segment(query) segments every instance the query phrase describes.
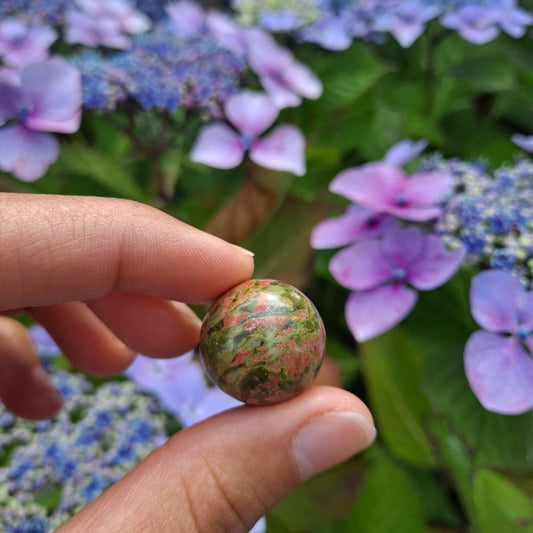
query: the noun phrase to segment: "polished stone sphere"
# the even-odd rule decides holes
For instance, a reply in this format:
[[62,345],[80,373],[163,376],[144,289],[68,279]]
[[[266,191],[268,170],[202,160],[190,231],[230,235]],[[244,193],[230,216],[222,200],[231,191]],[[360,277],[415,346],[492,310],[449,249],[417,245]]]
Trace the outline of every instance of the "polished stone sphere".
[[214,302],[204,319],[200,336],[200,354],[205,369],[216,385],[232,396],[244,402],[257,405],[278,403],[296,395],[312,383],[321,365],[325,347],[325,330],[321,319],[314,305],[304,294],[294,287],[281,281],[266,279],[262,280],[254,279],[237,285],[221,296]]

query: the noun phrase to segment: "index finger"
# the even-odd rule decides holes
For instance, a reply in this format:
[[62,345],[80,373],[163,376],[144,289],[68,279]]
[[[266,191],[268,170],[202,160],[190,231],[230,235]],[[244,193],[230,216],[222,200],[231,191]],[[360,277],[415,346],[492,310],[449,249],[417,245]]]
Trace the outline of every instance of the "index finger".
[[103,198],[0,193],[0,248],[2,252],[2,263],[0,267],[0,310],[48,305],[53,303],[76,300],[90,300],[115,291],[154,296],[189,303],[203,303],[212,300],[229,288],[249,278],[253,271],[253,260],[250,253],[220,239],[192,227],[154,208],[127,200]]

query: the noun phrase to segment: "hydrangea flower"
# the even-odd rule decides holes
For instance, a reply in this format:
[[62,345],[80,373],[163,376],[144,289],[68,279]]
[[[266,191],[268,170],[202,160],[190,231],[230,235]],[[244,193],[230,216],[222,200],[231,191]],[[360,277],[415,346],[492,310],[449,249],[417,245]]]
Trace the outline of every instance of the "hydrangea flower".
[[346,306],[346,319],[351,332],[357,340],[363,342],[384,332],[396,325],[408,315],[417,302],[417,292],[413,289],[424,290],[431,290],[443,284],[457,271],[465,256],[465,251],[461,248],[451,251],[447,250],[444,241],[436,235],[425,235],[415,228],[393,228],[383,235],[382,239],[366,240],[355,244],[338,252],[330,261],[330,270],[335,279],[342,285],[355,291],[349,296]]
[[150,28],[151,23],[148,17],[136,9],[126,0],[76,0],[75,5],[66,11],[65,30],[65,41],[72,44],[81,44],[92,47],[101,45],[113,48],[126,49],[132,44],[130,35],[144,32]]
[[429,3],[423,0],[406,0],[408,1],[397,2],[396,5],[392,4],[390,8],[379,13],[374,20],[372,24],[372,29],[381,32],[390,32],[402,47],[406,48],[411,46],[424,31],[428,22],[440,14],[441,10],[438,5]]
[[462,6],[456,11],[445,14],[441,19],[441,24],[447,28],[457,30],[463,39],[476,44],[484,44],[492,40],[497,37],[499,33],[499,29],[497,25],[499,18],[497,11],[494,9],[488,9],[484,6],[480,5],[471,5],[467,4]]
[[263,137],[259,136],[274,123],[279,111],[266,94],[244,91],[226,100],[224,107],[225,114],[234,129],[222,122],[215,122],[204,127],[200,132],[189,157],[194,161],[218,168],[234,168],[241,163],[247,150],[251,153],[249,158],[257,164],[271,169],[291,172],[300,176],[305,174],[305,140],[302,133],[293,125],[281,125]]
[[245,31],[245,35],[247,46],[247,55],[250,66],[259,77],[263,87],[278,108],[293,107],[300,105],[302,98],[317,99],[322,93],[322,84],[315,74],[306,66],[295,59],[290,51],[277,45],[271,36],[258,28],[252,28]]
[[50,27],[43,25],[37,25],[29,26],[17,19],[13,18],[8,18],[0,21],[0,56],[6,65],[13,67],[20,68],[34,62],[39,62],[47,59],[49,55],[49,48],[53,42],[57,39],[57,33]]
[[509,273],[496,270],[488,270],[480,273],[473,279],[470,292],[472,314],[477,322],[483,329],[472,334],[465,347],[464,357],[465,369],[470,386],[482,405],[488,410],[503,414],[521,414],[533,408],[533,294],[527,291],[519,281]]
[[336,176],[331,183],[329,189],[333,192],[347,198],[353,202],[375,211],[388,213],[404,220],[417,221],[426,221],[437,217],[442,213],[442,209],[438,204],[450,191],[452,183],[451,177],[443,173],[418,173],[410,177],[397,167],[386,162],[367,163],[360,167],[347,169]]
[[219,11],[211,9],[204,11],[200,5],[190,0],[179,0],[181,1],[171,3],[166,6],[166,11],[169,17],[170,22],[169,27],[174,30],[177,34],[187,36],[198,36],[207,35],[213,38],[221,45],[240,54],[244,54],[246,45],[244,39],[243,32],[243,28],[236,23],[233,19]]
[[12,173],[23,180],[32,181],[43,175],[50,164],[56,160],[59,152],[59,144],[56,138],[46,132],[72,133],[79,128],[81,117],[81,84],[79,71],[61,59],[51,59],[44,62],[30,64],[21,71],[19,85],[14,85],[0,81],[0,127],[0,158],[0,169]]
[[347,207],[345,212],[339,216],[330,218],[323,221],[316,225],[312,230],[310,239],[311,245],[314,249],[320,249],[337,248],[360,241],[375,238],[380,236],[391,228],[396,223],[394,217],[352,204]]

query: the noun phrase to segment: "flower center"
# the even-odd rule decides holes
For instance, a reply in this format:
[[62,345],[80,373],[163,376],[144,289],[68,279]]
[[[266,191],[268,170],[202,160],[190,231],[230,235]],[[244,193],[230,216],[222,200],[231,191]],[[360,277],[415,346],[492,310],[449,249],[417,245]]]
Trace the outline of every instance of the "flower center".
[[241,140],[243,141],[246,150],[250,150],[253,142],[255,138],[252,134],[248,133],[242,133],[241,136]]
[[524,327],[526,326],[520,325],[516,331],[515,334],[518,338],[519,340],[524,341],[525,339],[533,334],[533,331],[529,328]]
[[396,205],[400,206],[404,206],[407,204],[407,200],[405,196],[403,194],[399,194],[396,200]]
[[395,281],[404,281],[407,273],[405,268],[395,267],[392,271],[392,279]]
[[18,120],[21,121],[25,120],[32,112],[33,111],[33,107],[31,104],[27,103],[21,103],[17,105],[17,111],[16,115]]

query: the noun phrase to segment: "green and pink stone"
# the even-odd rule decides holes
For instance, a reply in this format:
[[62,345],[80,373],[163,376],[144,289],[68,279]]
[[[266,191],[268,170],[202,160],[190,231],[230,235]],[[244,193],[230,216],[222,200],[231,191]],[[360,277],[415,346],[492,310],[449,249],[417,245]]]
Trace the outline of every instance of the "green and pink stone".
[[314,305],[304,294],[294,287],[281,281],[266,279],[253,279],[237,285],[218,298],[213,304],[204,319],[200,336],[200,354],[205,369],[217,386],[240,401],[255,405],[272,404],[284,401],[298,394],[312,383],[321,365],[324,353],[326,336],[323,323]]

